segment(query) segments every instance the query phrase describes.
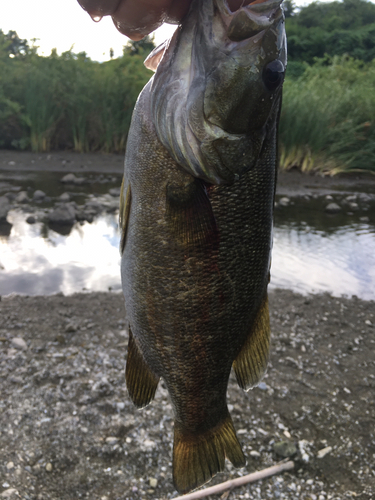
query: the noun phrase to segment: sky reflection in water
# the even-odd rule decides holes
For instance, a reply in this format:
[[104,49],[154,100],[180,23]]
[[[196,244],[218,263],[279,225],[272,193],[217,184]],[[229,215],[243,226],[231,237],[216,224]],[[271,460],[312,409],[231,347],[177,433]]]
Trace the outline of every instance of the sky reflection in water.
[[[13,210],[8,214],[8,220],[12,225],[9,236],[0,236],[0,295],[19,293],[31,295],[40,295],[61,292],[68,294],[84,290],[93,291],[113,289],[120,290],[121,286],[120,278],[119,233],[116,214],[109,214],[98,217],[93,223],[75,224],[68,236],[64,236],[40,223],[30,225],[26,223],[24,214]],[[329,292],[336,296],[345,295],[369,299],[375,299],[375,231],[373,227],[365,223],[342,226],[328,233],[288,223],[276,226],[274,232],[274,245],[272,257],[271,287],[287,288],[303,293]]]

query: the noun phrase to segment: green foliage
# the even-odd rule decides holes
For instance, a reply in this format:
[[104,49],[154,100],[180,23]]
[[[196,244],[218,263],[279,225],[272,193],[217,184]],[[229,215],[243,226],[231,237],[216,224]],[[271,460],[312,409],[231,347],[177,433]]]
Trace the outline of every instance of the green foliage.
[[101,64],[90,60],[85,53],[74,54],[71,50],[64,53],[59,57],[54,49],[49,57],[41,57],[37,55],[36,47],[29,47],[12,31],[6,35],[0,31],[0,147],[21,149],[27,147],[35,151],[47,151],[51,149],[73,149],[80,152],[92,151],[123,152],[130,123],[133,108],[140,91],[152,74],[143,66],[143,61],[154,46],[151,39],[146,39],[144,43],[134,42],[125,48],[123,56]]
[[315,57],[322,57],[326,54],[331,56],[347,54],[352,57],[368,62],[375,58],[375,4],[365,0],[345,0],[341,2],[336,1],[328,3],[315,2],[302,8],[296,13],[292,3],[291,9],[287,6],[291,15],[287,15],[286,24],[286,29],[288,37],[288,55],[290,61],[304,61],[313,63]]
[[342,171],[354,171],[365,170],[375,172],[375,61],[365,64],[347,57],[335,57],[331,59],[327,57],[311,66],[307,66],[303,74],[297,78],[287,78],[284,87],[284,96],[280,124],[281,168],[289,168],[296,166],[304,170],[316,169],[333,174]]

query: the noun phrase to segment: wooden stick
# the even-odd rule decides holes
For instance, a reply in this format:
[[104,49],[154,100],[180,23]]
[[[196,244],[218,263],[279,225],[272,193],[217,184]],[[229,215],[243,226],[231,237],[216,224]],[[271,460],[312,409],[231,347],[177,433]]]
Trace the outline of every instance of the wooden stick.
[[257,481],[294,468],[294,461],[289,461],[287,462],[281,462],[276,465],[263,470],[259,471],[231,480],[219,484],[211,487],[188,494],[174,498],[173,500],[194,500],[204,498],[210,495],[222,493],[226,490],[231,489],[249,483]]

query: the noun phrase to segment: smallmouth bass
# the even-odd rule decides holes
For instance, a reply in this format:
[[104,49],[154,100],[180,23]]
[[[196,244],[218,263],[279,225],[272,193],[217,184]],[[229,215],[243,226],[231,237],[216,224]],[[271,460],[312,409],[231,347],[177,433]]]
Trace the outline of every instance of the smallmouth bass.
[[194,0],[189,13],[170,41],[152,52],[145,64],[156,72],[140,95],[134,111],[128,140],[120,208],[121,238],[121,273],[129,335],[126,380],[129,395],[137,407],[144,407],[152,401],[160,378],[164,380],[170,396],[174,412],[173,480],[176,488],[181,494],[196,489],[224,468],[225,456],[237,467],[243,467],[246,462],[227,408],[226,391],[232,365],[240,387],[246,390],[257,385],[266,370],[270,338],[267,287],[269,281],[273,210],[277,163],[277,131],[286,61],[286,47],[284,19],[280,0],[257,0],[232,12],[225,0]]

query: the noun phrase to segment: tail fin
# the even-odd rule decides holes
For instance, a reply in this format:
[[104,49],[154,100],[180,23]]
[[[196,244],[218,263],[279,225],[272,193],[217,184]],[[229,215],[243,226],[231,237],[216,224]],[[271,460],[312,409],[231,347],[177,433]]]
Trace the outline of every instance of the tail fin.
[[225,457],[229,459],[235,467],[242,467],[246,464],[246,460],[244,456],[236,435],[230,415],[227,413],[227,417],[212,429],[201,434],[192,434],[187,432],[175,421],[173,460],[173,478],[174,484],[178,492],[184,494],[201,486],[207,482],[219,472],[223,471],[224,467]]

